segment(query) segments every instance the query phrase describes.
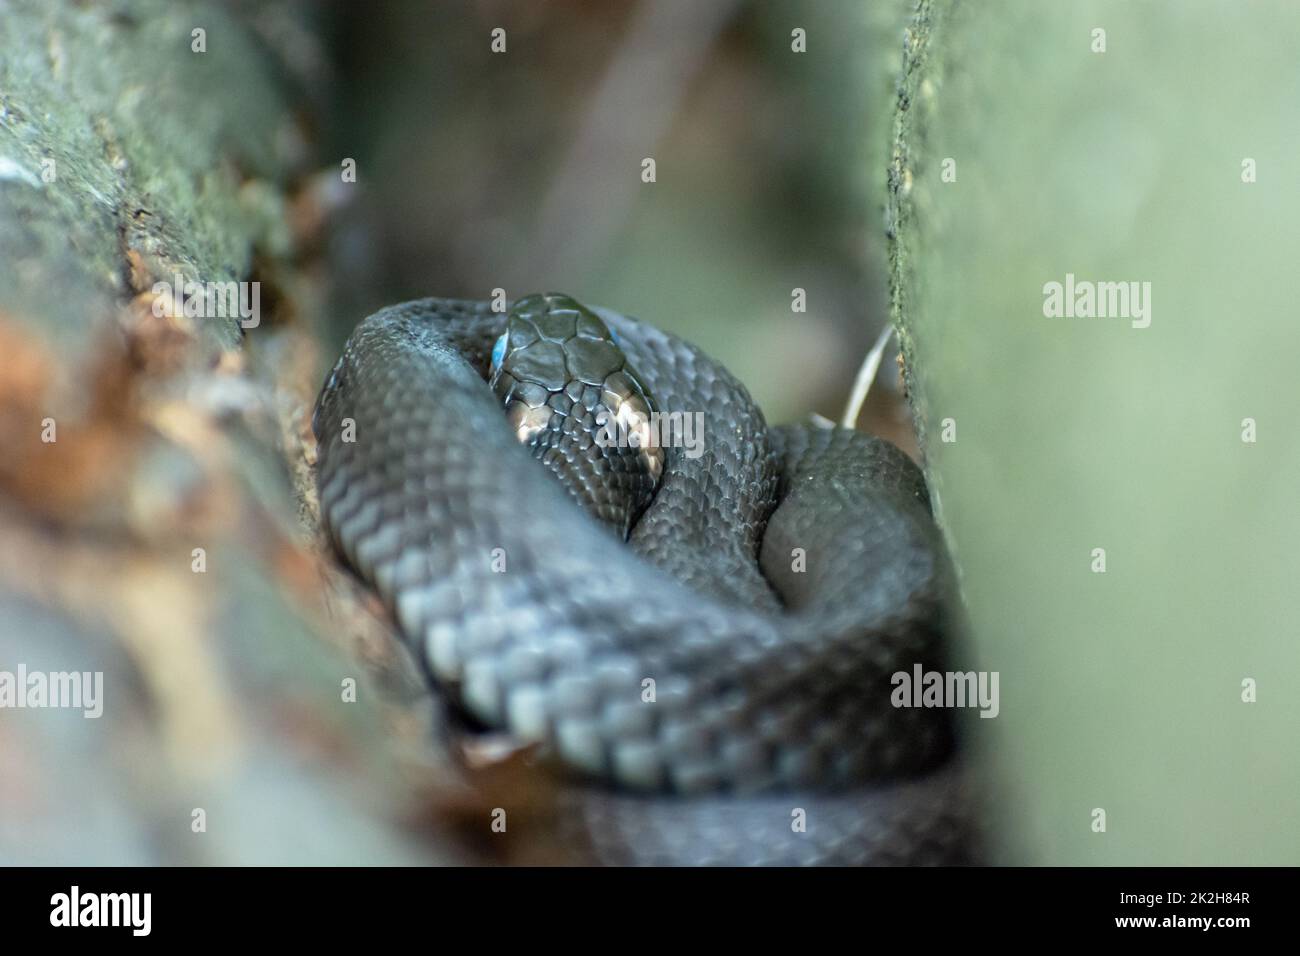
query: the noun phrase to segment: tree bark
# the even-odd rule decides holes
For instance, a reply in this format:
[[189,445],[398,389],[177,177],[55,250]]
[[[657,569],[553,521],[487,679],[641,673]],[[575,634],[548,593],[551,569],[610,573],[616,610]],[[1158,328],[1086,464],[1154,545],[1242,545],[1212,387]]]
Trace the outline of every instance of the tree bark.
[[[1295,427],[1295,222],[1300,216],[1296,124],[1300,89],[1291,81],[1300,8],[1276,4],[1003,2],[995,6],[921,0],[907,40],[889,175],[891,298],[936,504],[960,570],[974,644],[969,666],[1000,672],[1000,715],[967,721],[968,739],[992,766],[1004,858],[1054,864],[1294,864],[1300,857],[1300,832],[1291,795],[1300,783],[1294,728],[1300,725],[1299,663],[1293,613],[1300,524],[1294,493],[1300,453]],[[1149,282],[1148,314],[1105,318],[1051,315],[1049,282]]]
[[[315,50],[311,22],[298,15],[156,0],[103,4],[50,1],[4,4],[0,34],[0,665],[4,673],[99,673],[102,689],[73,710],[9,704],[0,738],[0,860],[35,864],[356,863],[445,861],[454,857],[418,812],[414,794],[433,779],[437,756],[426,744],[403,756],[407,741],[428,741],[431,709],[373,613],[351,597],[346,579],[324,569],[310,524],[308,413],[323,363],[313,330],[325,293],[311,253],[320,200],[311,187],[307,90],[319,79],[276,53]],[[167,313],[154,307],[184,282],[257,282],[261,319]],[[379,706],[380,687],[407,705]],[[41,701],[24,679],[22,704]]]

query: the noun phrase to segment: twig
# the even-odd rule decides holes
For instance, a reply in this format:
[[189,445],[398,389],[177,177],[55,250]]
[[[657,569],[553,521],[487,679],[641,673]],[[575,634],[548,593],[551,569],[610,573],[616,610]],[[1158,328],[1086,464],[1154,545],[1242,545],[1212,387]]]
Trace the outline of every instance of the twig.
[[885,350],[894,332],[893,325],[888,323],[867,355],[855,379],[851,395],[841,423],[843,427],[851,429],[855,428],[860,411],[880,368]]

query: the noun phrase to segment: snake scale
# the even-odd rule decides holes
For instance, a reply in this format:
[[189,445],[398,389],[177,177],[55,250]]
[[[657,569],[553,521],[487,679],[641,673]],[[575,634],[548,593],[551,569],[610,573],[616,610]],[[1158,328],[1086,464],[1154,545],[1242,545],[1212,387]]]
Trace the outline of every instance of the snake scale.
[[[476,720],[537,746],[545,761],[576,781],[564,819],[599,863],[692,865],[965,863],[973,861],[968,802],[947,713],[890,705],[891,674],[941,665],[951,574],[919,470],[894,445],[852,430],[806,426],[770,427],[742,384],[692,345],[641,321],[553,294],[522,299],[503,313],[478,300],[425,299],[385,308],[358,324],[322,389],[314,416],[322,522],[342,558],[381,595],[433,683]],[[703,415],[699,447],[595,449],[593,419],[643,419],[649,411]],[[546,381],[567,367],[569,382]]]

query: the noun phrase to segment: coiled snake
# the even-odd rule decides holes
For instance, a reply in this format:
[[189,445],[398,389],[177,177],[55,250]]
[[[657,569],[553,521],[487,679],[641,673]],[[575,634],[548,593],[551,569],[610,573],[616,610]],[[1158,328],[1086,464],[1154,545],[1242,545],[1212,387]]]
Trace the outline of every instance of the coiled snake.
[[[319,442],[318,479],[323,523],[343,558],[388,602],[402,634],[436,683],[479,721],[541,746],[541,754],[585,782],[569,816],[598,860],[617,863],[774,864],[952,863],[971,860],[966,804],[945,712],[891,705],[891,674],[939,666],[949,570],[919,470],[892,445],[858,432],[809,426],[769,427],[741,383],[696,348],[645,323],[557,295],[521,299],[505,314],[477,301],[426,299],[385,308],[357,326],[321,392],[312,424]],[[693,445],[683,439],[691,421],[704,424]]]

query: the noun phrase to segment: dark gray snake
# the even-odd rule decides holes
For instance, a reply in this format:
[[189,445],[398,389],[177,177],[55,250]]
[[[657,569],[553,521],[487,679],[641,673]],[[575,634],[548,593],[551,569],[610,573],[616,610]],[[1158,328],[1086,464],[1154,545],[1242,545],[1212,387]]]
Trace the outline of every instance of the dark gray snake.
[[[322,520],[339,552],[390,606],[401,632],[437,684],[480,722],[532,743],[563,772],[584,780],[564,818],[598,861],[619,863],[758,864],[969,863],[968,807],[944,711],[891,706],[891,674],[940,667],[949,571],[919,470],[891,444],[850,430],[803,426],[769,427],[740,382],[690,344],[634,319],[552,295],[522,299],[505,315],[478,301],[427,299],[385,308],[357,326],[322,390],[314,417]],[[670,412],[704,416],[697,446],[626,447],[605,419],[632,427]]]

